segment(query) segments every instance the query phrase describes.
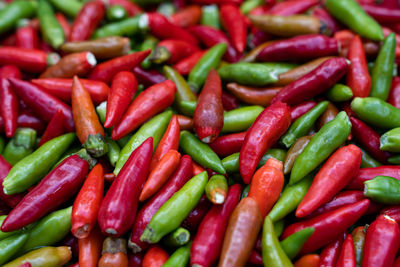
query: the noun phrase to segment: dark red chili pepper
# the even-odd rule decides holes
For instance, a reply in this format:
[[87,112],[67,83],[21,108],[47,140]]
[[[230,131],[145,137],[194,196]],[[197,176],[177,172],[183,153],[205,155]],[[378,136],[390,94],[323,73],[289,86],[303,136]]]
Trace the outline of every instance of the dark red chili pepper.
[[196,46],[192,45],[192,44],[182,40],[167,39],[158,43],[156,48],[153,52],[151,58],[154,62],[159,63],[157,60],[161,60],[160,63],[173,64],[184,58],[188,57],[200,49]]
[[398,8],[393,8],[377,5],[365,4],[361,4],[362,8],[372,17],[377,21],[380,23],[385,24],[392,24],[399,23],[400,21],[400,10],[398,6],[396,7]]
[[248,263],[260,266],[264,266],[263,265],[262,255],[256,250],[254,248],[250,255],[248,261]]
[[21,79],[21,73],[18,68],[12,65],[7,65],[0,68],[0,113],[3,119],[4,123],[4,128],[6,136],[10,138],[14,135],[17,128],[18,108],[19,103],[17,97],[13,91],[10,83],[6,78],[14,78]]
[[18,116],[17,123],[19,128],[20,127],[26,127],[31,128],[37,131],[38,134],[42,133],[45,126],[42,120],[33,114],[29,111],[22,111]]
[[200,51],[196,52],[192,55],[188,57],[183,59],[176,63],[173,67],[175,69],[182,75],[188,75],[192,69],[203,56],[206,52],[207,51]]
[[7,232],[19,229],[37,220],[63,203],[76,193],[83,182],[89,170],[89,163],[77,155],[72,155],[64,160],[41,181],[33,190],[28,193],[10,213],[6,218],[1,226],[1,230]]
[[392,206],[382,210],[381,213],[388,216],[397,222],[400,222],[400,206]]
[[337,267],[356,267],[356,261],[354,248],[353,239],[351,234],[348,234],[342,246],[340,254],[336,264]]
[[[52,95],[66,102],[71,103],[71,91],[73,79],[52,78],[48,78],[44,79],[34,79],[30,81],[39,86]],[[105,83],[99,81],[95,81],[83,79],[80,79],[81,83],[90,94],[93,101],[96,105],[106,100],[110,89]]]
[[326,246],[325,246],[320,255],[320,259],[319,266],[324,267],[335,267],[342,247],[342,245],[346,236],[346,232],[343,233],[338,236],[335,240],[331,242]]
[[290,235],[298,231],[308,227],[314,227],[315,230],[311,237],[307,240],[300,253],[309,253],[316,250],[334,240],[339,234],[343,232],[360,218],[365,213],[368,208],[370,201],[366,199],[353,204],[347,205],[338,209],[320,215],[315,217],[292,224],[285,229],[281,238],[284,239]]
[[357,175],[346,187],[347,189],[358,190],[363,190],[364,188],[364,182],[372,179],[376,177],[377,176],[387,176],[395,178],[400,180],[400,166],[386,165],[388,166],[382,166],[370,168],[361,168]]
[[67,37],[70,36],[71,28],[71,27],[68,21],[64,15],[62,13],[58,12],[55,16],[57,20],[62,28],[65,36]]
[[185,154],[181,159],[180,163],[177,169],[173,175],[163,187],[143,206],[137,214],[136,219],[134,223],[131,236],[129,242],[129,247],[136,253],[141,251],[147,248],[149,244],[140,241],[140,237],[143,233],[147,225],[150,221],[153,216],[164,203],[187,182],[192,176],[192,161],[190,157]]
[[133,69],[133,72],[139,83],[139,84],[143,84],[146,88],[147,87],[160,83],[164,82],[166,79],[164,75],[159,71],[155,69],[144,69],[138,66]]
[[[191,131],[193,128],[193,122],[192,118],[182,115],[178,114],[174,115],[177,117],[178,123],[181,130],[186,130]],[[1,125],[0,128],[1,130]]]
[[356,139],[367,151],[373,157],[383,163],[386,163],[391,154],[388,152],[380,150],[380,135],[365,123],[353,117],[349,117],[352,124],[352,134]]
[[13,33],[3,38],[2,39],[0,42],[1,45],[4,46],[15,46],[16,44],[16,38],[15,33]]
[[222,24],[227,31],[233,46],[239,53],[243,52],[246,46],[247,38],[247,28],[242,15],[238,7],[230,4],[220,6],[220,17]]
[[38,49],[39,47],[39,38],[37,30],[32,25],[28,23],[28,24],[24,26],[17,29],[15,33],[16,42],[16,46],[21,48],[32,49]]
[[400,231],[398,223],[387,215],[379,215],[375,221],[369,226],[366,232],[364,247],[364,251],[363,255],[362,266],[367,267],[371,266],[378,267],[392,266],[399,248],[400,246]]
[[56,137],[61,135],[65,132],[64,129],[65,119],[64,115],[61,110],[58,110],[53,116],[49,123],[48,124],[41,138],[40,137],[40,142],[38,143],[38,147],[39,147],[48,141]]
[[130,103],[137,90],[138,84],[136,79],[134,75],[130,72],[126,71],[122,71],[115,75],[113,79],[109,96],[108,95],[106,118],[105,117],[104,127],[109,128],[115,125],[119,122]]
[[143,12],[142,8],[137,5],[134,3],[128,0],[107,0],[110,6],[119,5],[125,8],[126,11],[128,12],[129,16],[133,16]]
[[317,34],[311,34],[309,35],[303,35],[287,39],[281,41],[277,41],[267,46],[258,54],[257,59],[259,61],[288,61],[307,60],[327,56],[336,55],[338,52],[338,43],[335,39],[327,37],[323,35]]
[[3,65],[11,64],[16,66],[20,69],[24,71],[35,73],[41,73],[47,68],[48,64],[48,60],[49,54],[41,50],[35,49],[29,49],[14,47],[2,46],[4,47],[0,47],[0,64]]
[[141,63],[149,54],[152,50],[146,50],[141,52],[137,52],[127,55],[119,57],[109,60],[97,65],[90,73],[88,77],[91,80],[104,81],[102,82],[109,83],[112,78],[116,74],[121,71],[131,71],[135,67]]
[[321,6],[317,6],[312,9],[311,15],[317,18],[324,23],[325,23],[328,28],[334,33],[340,29],[340,26],[336,20],[328,13],[326,9]]
[[135,254],[128,252],[128,255],[129,267],[142,267],[143,265],[143,257],[144,257],[143,253],[135,253]]
[[147,120],[158,113],[171,105],[173,101],[175,96],[176,88],[175,84],[171,80],[166,80],[165,82],[158,84],[148,88],[136,97],[130,105],[119,123],[113,128],[112,133],[112,139],[117,140],[134,130]]
[[69,41],[79,41],[88,40],[101,21],[103,20],[106,11],[105,2],[98,0],[88,2],[81,8],[79,12],[75,18],[71,28],[71,32],[69,36]]
[[235,109],[239,107],[239,100],[233,95],[228,92],[224,91],[222,91],[222,95],[221,97],[222,103],[224,110],[228,111],[231,110]]
[[225,202],[221,205],[214,205],[203,219],[200,225],[191,247],[191,266],[196,265],[204,267],[209,267],[216,263],[220,253],[226,228],[227,228],[228,221],[234,209],[237,205],[239,201],[241,192],[241,186],[237,184],[230,187]]
[[202,8],[196,5],[191,5],[181,8],[169,18],[172,23],[180,27],[184,28],[198,24],[200,20],[202,15]]
[[212,204],[208,199],[205,193],[201,198],[199,202],[196,206],[189,214],[182,223],[182,227],[192,232],[196,231],[203,219],[206,215],[212,206]]
[[400,77],[394,77],[394,78],[392,81],[392,86],[389,94],[388,101],[390,104],[397,108],[400,108]]
[[332,58],[327,60],[320,65],[314,70],[295,81],[286,86],[272,99],[271,104],[279,101],[290,104],[297,104],[309,99],[329,89],[336,83],[340,80],[340,78],[346,74],[348,68],[348,64],[345,58]]
[[114,236],[120,236],[129,230],[134,222],[140,193],[142,187],[149,173],[152,153],[153,149],[153,139],[150,137],[143,142],[138,148],[134,150],[114,181],[103,200],[98,215],[98,223],[103,233]]
[[278,140],[281,135],[286,132],[291,122],[290,109],[285,103],[278,102],[268,107],[260,114],[247,132],[246,136],[240,151],[239,164],[240,173],[244,182],[248,185],[261,158],[270,147],[274,143]]
[[218,138],[209,144],[210,147],[218,156],[223,157],[230,155],[234,153],[239,152],[245,139],[246,133],[247,132],[241,132],[239,133],[229,134],[227,135],[218,137]]
[[285,16],[303,13],[313,6],[317,5],[320,2],[317,0],[295,0],[291,1],[288,1],[276,3],[273,7],[268,10],[269,14]]
[[292,121],[294,121],[309,111],[315,106],[317,105],[317,102],[311,100],[299,104],[291,108],[291,115]]
[[16,94],[40,117],[47,122],[49,122],[57,111],[61,110],[64,115],[66,119],[66,123],[65,127],[68,132],[74,130],[74,124],[72,116],[72,112],[70,107],[58,99],[51,95],[46,92],[39,87],[31,83],[18,79],[12,78],[8,78]]
[[22,199],[24,195],[25,194],[20,193],[18,194],[8,195],[4,194],[3,189],[2,182],[3,184],[4,179],[7,175],[11,169],[12,167],[4,158],[1,154],[0,157],[0,200],[4,202],[8,207],[14,208]]
[[274,87],[258,88],[240,85],[236,83],[228,83],[227,86],[227,90],[233,94],[239,99],[243,102],[249,104],[254,105],[269,106],[270,102],[279,92],[283,88],[279,87]]

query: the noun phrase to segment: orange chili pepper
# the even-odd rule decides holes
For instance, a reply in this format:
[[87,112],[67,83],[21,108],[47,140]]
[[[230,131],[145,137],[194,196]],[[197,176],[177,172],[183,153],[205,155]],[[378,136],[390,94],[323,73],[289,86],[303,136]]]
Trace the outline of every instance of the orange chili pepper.
[[169,256],[167,252],[165,251],[160,247],[156,245],[155,245],[148,250],[144,256],[143,260],[142,267],[160,267],[168,260]]
[[320,258],[321,257],[317,254],[310,254],[302,256],[299,260],[298,260],[295,262],[294,267],[318,267]]
[[240,100],[247,104],[256,105],[261,105],[265,107],[269,105],[271,101],[274,97],[276,95],[281,91],[282,87],[275,87],[257,88],[253,87],[245,86],[235,83],[230,83],[226,85],[228,92],[230,92]]
[[181,130],[186,130],[191,131],[193,128],[193,119],[189,117],[183,115],[177,114],[174,116],[177,118],[178,122],[179,125]]
[[99,261],[98,267],[128,267],[128,262],[129,264],[127,253],[126,244],[126,240],[122,238],[107,237],[103,243],[102,256]]
[[95,227],[90,233],[90,235],[85,238],[79,239],[78,238],[79,256],[79,267],[96,267],[98,263],[101,253],[102,246],[104,238],[99,228]]
[[193,176],[194,176],[201,173],[202,172],[206,170],[204,168],[193,161],[192,163],[193,169]]
[[199,20],[201,19],[202,11],[201,7],[196,5],[192,5],[185,7],[176,12],[175,14],[171,15],[170,20],[172,23],[178,26],[183,28],[191,26],[198,24]]

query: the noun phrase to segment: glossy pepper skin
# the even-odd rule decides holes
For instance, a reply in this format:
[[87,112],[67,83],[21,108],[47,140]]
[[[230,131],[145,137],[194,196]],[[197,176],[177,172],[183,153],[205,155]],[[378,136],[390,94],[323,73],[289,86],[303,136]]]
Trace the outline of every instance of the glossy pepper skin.
[[23,197],[23,194],[20,194],[6,195],[3,190],[3,186],[2,184],[4,180],[4,179],[8,174],[12,167],[4,158],[3,156],[0,156],[0,200],[2,201],[10,207],[13,208],[20,202]]
[[64,131],[65,118],[61,110],[58,110],[58,112],[54,114],[53,118],[51,119],[46,128],[41,138],[40,137],[40,142],[38,143],[38,147],[39,147],[48,141],[63,134],[64,134],[65,130]]
[[244,141],[246,134],[246,132],[242,132],[238,133],[235,133],[222,136],[220,136],[212,142],[209,145],[212,150],[219,156],[221,157],[230,155],[237,152],[240,152],[241,147]]
[[400,152],[400,140],[399,142],[400,136],[400,127],[396,128],[395,128],[383,134],[380,139],[380,149],[385,151],[396,152]]
[[390,91],[389,96],[387,101],[392,105],[397,108],[400,108],[400,77],[394,77],[393,81],[392,82],[392,86]]
[[260,105],[265,107],[269,105],[272,98],[283,88],[279,87],[275,87],[257,88],[246,86],[241,85],[237,83],[229,83],[226,88],[230,92],[237,98],[241,101],[248,104],[255,105]]
[[35,264],[34,266],[61,266],[67,263],[71,260],[72,256],[71,249],[66,246],[62,246],[58,247],[45,247],[37,249],[17,258],[3,266],[12,267],[17,267],[21,266],[26,262],[30,263],[31,262]]
[[392,177],[398,179],[400,179],[400,166],[385,165],[383,166],[374,167],[370,168],[366,168],[360,169],[360,170],[357,175],[346,187],[348,189],[359,190],[363,190],[364,186],[364,182],[372,179],[376,177],[377,176],[387,176]]
[[345,267],[343,266],[350,267],[356,267],[356,261],[354,248],[353,239],[351,234],[348,234],[345,239],[344,243],[343,243],[341,251],[339,255],[339,257],[336,263],[336,266],[341,267]]
[[101,255],[101,251],[104,238],[97,226],[90,233],[87,237],[78,239],[79,255],[79,267],[96,267],[98,262]]
[[71,31],[69,37],[69,41],[79,41],[88,40],[91,36],[94,31],[98,26],[103,19],[106,9],[104,2],[96,0],[97,1],[92,1],[88,2],[81,8],[79,12],[75,18],[71,28]]
[[333,241],[326,245],[324,249],[321,252],[320,257],[320,261],[319,266],[334,267],[335,267],[345,238],[346,236],[346,232],[343,233],[338,235],[338,237]]
[[307,145],[311,139],[311,136],[304,136],[297,139],[297,140],[290,148],[286,154],[283,162],[283,166],[284,174],[289,174],[292,168],[294,163],[297,158]]
[[399,180],[392,177],[384,176],[377,176],[371,180],[364,182],[364,195],[374,201],[385,204],[400,204],[398,197],[398,192],[400,184]]
[[63,30],[61,26],[55,16],[53,8],[47,1],[41,0],[38,2],[37,14],[40,24],[40,29],[44,40],[48,44],[54,49],[58,49],[61,44],[65,42],[65,35]]
[[220,8],[220,15],[221,21],[223,25],[226,29],[234,47],[241,54],[244,50],[246,45],[247,29],[242,17],[242,16],[238,7],[234,5],[222,5]]
[[152,53],[150,57],[151,61],[157,64],[165,63],[169,64],[173,64],[177,62],[182,59],[187,57],[200,50],[199,48],[185,41],[181,40],[166,39],[158,43],[157,46]]
[[0,49],[0,63],[5,65],[10,64],[17,66],[21,70],[33,73],[41,73],[47,68],[48,64],[48,59],[53,58],[55,62],[59,59],[58,57],[47,53],[41,50],[37,49],[32,49],[20,48],[12,46],[2,46]]
[[37,7],[37,3],[35,2],[12,1],[14,2],[10,3],[3,8],[0,13],[0,33],[3,34],[7,32],[13,28],[19,19],[31,17],[35,15]]
[[149,138],[139,146],[130,156],[127,162],[126,162],[108,191],[101,204],[98,216],[99,225],[103,233],[115,236],[120,236],[126,232],[132,225],[134,221],[136,213],[140,191],[149,172],[152,152],[153,148],[153,138]]
[[289,127],[291,120],[289,107],[283,103],[278,102],[268,107],[258,116],[256,120],[247,132],[245,139],[240,151],[239,164],[240,172],[243,180],[246,184],[250,183],[253,174],[262,156],[269,148]]

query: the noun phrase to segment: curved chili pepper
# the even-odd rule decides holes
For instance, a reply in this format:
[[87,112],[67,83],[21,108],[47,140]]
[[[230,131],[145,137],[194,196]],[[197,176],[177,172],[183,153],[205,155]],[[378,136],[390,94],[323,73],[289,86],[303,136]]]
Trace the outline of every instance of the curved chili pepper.
[[271,70],[271,67],[266,64],[240,62],[222,66],[218,71],[223,81],[237,82],[241,84],[255,86],[264,86],[271,83],[275,82],[280,71],[273,71],[274,69]]
[[98,263],[98,267],[128,267],[128,259],[126,245],[126,240],[122,238],[107,237],[103,243],[102,255]]
[[167,39],[158,43],[156,48],[155,48],[150,56],[150,60],[155,63],[158,64],[164,63],[169,64],[173,64],[184,58],[188,57],[200,49],[196,46],[192,45],[192,44],[182,40]]
[[124,7],[124,9],[128,12],[129,16],[133,16],[143,12],[142,8],[140,7],[136,4],[127,0],[107,0],[107,1],[110,6],[118,5]]
[[339,257],[336,263],[336,266],[341,267],[345,267],[343,266],[350,267],[356,267],[356,262],[354,246],[353,242],[353,238],[351,234],[348,234],[342,246],[341,251],[339,255]]
[[198,6],[196,5],[191,5],[180,9],[170,17],[171,22],[176,25],[180,27],[184,28],[195,25],[200,21],[202,13],[202,9]]
[[291,108],[291,115],[292,121],[294,121],[300,117],[305,114],[318,104],[317,103],[317,102],[310,100],[311,101],[306,101],[295,106]]
[[174,116],[177,118],[178,122],[178,124],[181,130],[187,130],[189,131],[193,129],[193,122],[192,118],[182,115],[178,114]]
[[59,12],[55,14],[55,16],[58,22],[62,28],[65,36],[69,36],[71,31],[71,27],[67,19],[62,13]]
[[393,166],[387,165],[389,166],[381,166],[373,168],[366,168],[360,169],[360,170],[357,175],[346,187],[348,189],[359,190],[363,190],[364,186],[364,182],[372,179],[377,176],[386,176],[393,177],[397,179],[400,179],[400,166]]
[[4,180],[4,179],[8,174],[12,167],[4,158],[4,157],[0,155],[0,199],[6,204],[10,207],[13,208],[22,200],[24,194],[20,194],[6,195],[3,190],[3,186],[2,184]]
[[71,260],[72,256],[70,247],[65,246],[58,247],[45,247],[34,250],[24,255],[19,257],[3,266],[14,267],[21,266],[26,262],[30,263],[30,262],[34,263],[38,266],[44,266],[49,265],[58,266],[62,266],[66,264]]
[[146,70],[140,67],[134,67],[133,72],[138,81],[139,84],[143,84],[146,87],[152,86],[156,84],[164,82],[166,78],[163,74],[155,69],[152,69]]
[[134,75],[130,72],[126,71],[122,71],[117,74],[113,77],[110,93],[108,97],[106,118],[104,123],[104,127],[109,128],[117,124],[121,119],[124,113],[128,107],[132,98],[136,94],[138,84],[136,79]]
[[317,18],[321,21],[334,33],[338,31],[341,27],[337,21],[330,15],[326,9],[321,6],[314,6],[316,7],[312,8],[311,15]]
[[294,267],[318,267],[319,265],[320,260],[320,256],[317,254],[308,254],[303,256],[294,263]]
[[22,127],[31,128],[37,131],[37,133],[42,133],[44,128],[44,122],[34,115],[29,111],[23,111],[18,115],[17,124],[18,122],[18,127]]
[[185,58],[176,63],[173,67],[175,69],[182,75],[188,75],[197,63],[204,55],[207,52],[205,51],[199,51],[197,52],[196,52],[192,55]]
[[247,132],[246,136],[240,151],[239,164],[240,172],[244,182],[247,184],[249,183],[258,163],[262,156],[269,148],[288,128],[291,120],[289,107],[286,104],[278,102],[268,107],[258,116],[256,120]]
[[228,186],[227,179],[222,175],[217,174],[214,172],[209,173],[209,175],[212,176],[209,180],[205,188],[205,193],[209,201],[214,204],[222,204],[225,202],[226,194],[227,196]]
[[226,88],[234,95],[240,100],[245,103],[253,105],[260,105],[265,107],[269,105],[272,99],[279,93],[282,88],[278,87],[257,88],[245,86],[235,83],[229,83]]
[[65,118],[61,110],[58,110],[54,115],[48,124],[41,138],[40,137],[40,142],[38,143],[38,147],[39,147],[48,141],[65,133],[64,130]]
[[328,244],[322,251],[320,255],[320,266],[333,267],[335,267],[341,250],[342,245],[346,236],[346,232],[339,234],[339,235],[336,239]]
[[354,246],[355,259],[356,263],[357,266],[361,266],[362,262],[363,254],[365,239],[365,227],[363,226],[359,226],[354,229],[351,234],[352,234]]
[[245,138],[246,132],[241,132],[239,133],[229,134],[227,135],[218,137],[218,138],[209,144],[210,148],[219,156],[224,157],[222,156],[227,156],[240,151],[240,150]]
[[397,108],[400,108],[400,78],[395,76],[392,82],[392,86],[390,91],[389,96],[387,101],[392,105]]
[[38,49],[39,47],[39,39],[37,31],[33,26],[29,24],[29,22],[25,25],[23,25],[17,29],[15,34],[16,42],[16,46],[21,48],[32,49]]
[[45,42],[55,49],[58,49],[61,44],[65,42],[65,35],[61,26],[55,16],[53,8],[51,4],[46,1],[40,0],[38,4],[37,13],[38,18],[40,23],[40,28],[42,36]]
[[78,239],[79,253],[79,267],[96,267],[101,255],[101,251],[104,238],[97,226],[91,231],[89,235],[83,238]]
[[221,96],[222,103],[224,110],[231,111],[229,110],[237,109],[239,106],[239,100],[233,95],[228,92],[224,91],[222,93],[222,98]]
[[85,4],[80,10],[75,18],[71,28],[71,32],[69,38],[70,41],[77,41],[88,40],[101,21],[102,21],[106,10],[104,2],[100,1],[90,1]]
[[98,213],[103,196],[104,190],[104,176],[103,169],[101,164],[97,164],[90,172],[78,194],[74,202],[72,210],[71,221],[72,226],[71,231],[76,237],[80,239],[88,237],[95,225],[97,218]]
[[290,173],[294,163],[297,158],[307,145],[311,139],[311,136],[304,136],[297,139],[297,140],[290,148],[288,152],[286,153],[283,165],[284,174],[286,174]]
[[145,267],[157,267],[161,266],[167,261],[169,257],[168,253],[159,246],[155,245],[156,246],[152,246],[149,250],[148,249],[144,256],[142,266]]

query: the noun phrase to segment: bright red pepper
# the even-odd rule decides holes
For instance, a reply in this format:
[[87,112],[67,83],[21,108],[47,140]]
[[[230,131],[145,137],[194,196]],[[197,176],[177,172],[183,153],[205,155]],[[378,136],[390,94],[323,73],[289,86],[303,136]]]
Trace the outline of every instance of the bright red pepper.
[[87,237],[78,239],[79,253],[79,267],[96,267],[101,255],[102,246],[104,238],[99,228],[95,227],[90,233]]
[[260,114],[247,132],[246,136],[240,151],[239,162],[239,167],[242,178],[246,184],[250,183],[252,177],[261,158],[265,153],[279,138],[288,128],[291,122],[290,109],[285,103],[278,102],[268,107]]
[[277,3],[271,8],[268,11],[269,14],[277,15],[286,16],[303,13],[309,9],[310,8],[318,4],[320,2],[317,0],[290,0],[292,1],[279,2]]
[[4,158],[1,154],[0,156],[0,200],[4,202],[8,207],[14,208],[22,199],[24,195],[23,193],[18,194],[8,195],[4,194],[3,187],[2,182],[3,184],[4,179],[7,175],[11,169],[12,167]]
[[103,200],[98,213],[98,223],[103,233],[114,236],[121,236],[129,230],[134,222],[138,205],[138,201],[141,189],[149,173],[151,159],[153,148],[153,139],[150,137],[143,142],[138,148],[134,150],[114,181]]
[[291,115],[292,121],[294,121],[309,111],[315,106],[317,105],[317,102],[311,100],[299,104],[291,108]]
[[173,24],[178,26],[184,28],[198,24],[201,18],[202,12],[202,8],[196,5],[191,5],[180,9],[169,18],[170,20]]
[[157,53],[157,49],[166,50],[164,54],[168,54],[166,55],[161,55],[161,57],[165,57],[166,61],[164,62],[167,64],[173,64],[177,62],[182,59],[187,57],[200,50],[199,49],[198,47],[193,45],[192,44],[182,40],[167,39],[158,43],[156,50],[152,53]]
[[15,34],[16,42],[16,46],[20,48],[31,49],[38,49],[39,47],[39,38],[37,30],[33,26],[28,23],[28,24],[24,26],[17,29]]
[[64,129],[65,119],[65,118],[61,110],[58,110],[54,115],[48,124],[38,144],[38,148],[39,147],[48,141],[65,133]]
[[170,80],[166,80],[165,82],[155,85],[147,89],[137,96],[129,106],[122,118],[120,122],[113,128],[112,133],[112,139],[117,140],[139,127],[142,123],[168,107],[173,103],[176,91],[176,87],[174,83]]
[[125,8],[126,11],[128,12],[129,16],[133,16],[143,12],[142,8],[140,7],[136,4],[128,0],[107,0],[107,1],[110,6],[119,5]]
[[362,7],[367,13],[377,21],[383,24],[392,24],[399,23],[400,21],[400,10],[398,5],[397,8],[392,8],[378,5],[374,4],[375,5],[367,4],[363,4]]
[[79,12],[75,18],[71,28],[71,32],[69,36],[69,41],[79,41],[88,40],[91,36],[94,31],[98,26],[103,19],[106,11],[105,2],[98,0],[88,2],[81,8]]
[[400,77],[394,77],[392,81],[392,86],[389,94],[388,101],[390,104],[397,108],[400,108]]
[[346,187],[348,189],[359,190],[363,190],[364,188],[364,182],[372,179],[376,177],[377,176],[387,176],[395,178],[400,180],[400,166],[386,165],[388,166],[382,166],[370,168],[366,168],[360,169],[360,170],[357,175]]
[[0,65],[6,65],[11,64],[16,66],[23,71],[34,73],[40,73],[47,69],[49,59],[53,58],[55,59],[54,55],[41,51],[43,50],[22,48],[7,46],[2,46],[0,49]]
[[107,107],[106,118],[104,123],[104,127],[109,128],[119,123],[124,113],[128,107],[131,101],[137,90],[138,84],[136,79],[134,75],[130,72],[126,71],[122,71],[117,74],[113,77],[110,93],[108,97],[107,103]]
[[62,28],[66,37],[70,36],[71,28],[71,27],[67,19],[62,13],[58,12],[55,16],[57,20]]
[[315,230],[311,237],[307,240],[300,253],[309,253],[314,251],[334,240],[339,234],[343,232],[360,218],[368,209],[370,201],[366,199],[353,204],[351,204],[318,216],[292,224],[285,229],[281,238],[284,239],[290,235],[298,231],[308,227],[314,227]]
[[238,7],[230,4],[220,6],[220,16],[222,24],[227,31],[231,41],[235,49],[240,53],[242,53],[246,47],[247,37],[247,28],[240,11]]
[[146,70],[138,66],[133,69],[133,72],[138,81],[139,84],[143,84],[146,88],[147,87],[160,83],[164,82],[166,79],[164,75],[159,71],[155,69],[146,69]]
[[1,226],[1,230],[5,232],[17,230],[39,219],[62,204],[72,196],[75,194],[83,182],[89,170],[89,163],[77,155],[72,155],[64,160],[53,170],[48,174],[43,179],[33,190],[28,193],[10,213],[6,218]]
[[198,228],[203,219],[206,215],[212,206],[212,204],[208,199],[206,195],[207,194],[204,194],[196,206],[189,214],[182,223],[182,226],[192,232],[196,231]]
[[72,116],[72,112],[70,107],[61,101],[40,88],[40,87],[34,84],[18,79],[12,78],[8,79],[13,87],[14,91],[18,96],[21,99],[41,118],[47,122],[49,122],[57,111],[61,110],[64,115],[66,119],[66,123],[65,127],[68,132],[74,130],[74,124]]
[[362,263],[362,267],[381,267],[392,266],[394,262],[397,253],[400,247],[400,231],[398,223],[394,220],[386,215],[380,215],[368,228],[366,232],[363,257]]
[[356,267],[356,261],[354,248],[353,239],[351,234],[348,234],[342,246],[342,248],[337,261],[336,264],[337,267]]
[[206,52],[207,51],[200,51],[196,52],[192,55],[188,57],[183,59],[176,63],[173,67],[175,69],[182,75],[188,75],[192,69],[203,56]]
[[227,156],[240,151],[246,135],[246,132],[241,132],[239,133],[229,134],[227,135],[218,137],[218,138],[209,144],[210,148],[219,156],[222,157]]
[[192,266],[196,264],[203,267],[209,267],[216,263],[219,256],[226,228],[227,228],[228,221],[234,209],[239,202],[241,191],[241,186],[237,184],[230,187],[224,204],[220,205],[214,205],[203,219],[200,225],[191,247],[191,264]]
[[143,258],[143,267],[159,267],[161,266],[168,260],[169,256],[167,252],[164,249],[157,245],[154,245],[146,252]]
[[320,258],[319,267],[335,267],[341,250],[342,245],[346,236],[346,233],[342,233],[333,241],[326,246],[325,246],[320,255]]
[[332,58],[327,60],[320,65],[315,69],[302,77],[286,86],[272,99],[271,104],[279,101],[290,104],[297,104],[309,99],[329,89],[343,77],[346,73],[348,69],[348,64],[345,58]]

